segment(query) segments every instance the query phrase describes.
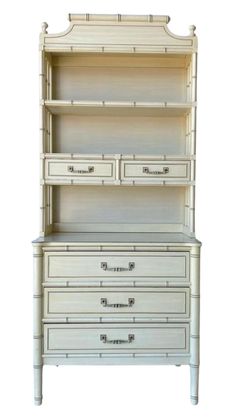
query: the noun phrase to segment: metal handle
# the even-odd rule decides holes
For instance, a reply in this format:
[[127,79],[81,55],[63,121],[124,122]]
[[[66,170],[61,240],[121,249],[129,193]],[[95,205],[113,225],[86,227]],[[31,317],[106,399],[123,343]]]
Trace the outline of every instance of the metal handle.
[[147,174],[156,175],[163,175],[169,173],[169,167],[163,167],[163,171],[150,171],[149,167],[143,167],[143,173]]
[[73,173],[85,174],[89,173],[93,173],[94,171],[94,166],[88,166],[88,169],[86,170],[76,170],[75,171],[74,166],[68,166],[67,168],[68,172]]
[[103,334],[101,336],[100,334],[100,339],[103,343],[114,344],[118,344],[131,343],[135,338],[134,334],[130,334],[129,333],[128,338],[127,340],[119,339],[113,339],[111,340],[107,339],[107,335]]
[[101,262],[101,268],[105,271],[121,272],[124,271],[132,271],[134,269],[135,265],[135,263],[133,262],[129,262],[128,268],[120,267],[111,267],[109,268],[106,262]]
[[133,298],[128,298],[128,304],[118,303],[108,304],[107,299],[108,298],[101,298],[101,303],[103,306],[104,307],[111,307],[115,308],[128,307],[132,307],[134,305],[135,301],[135,299]]

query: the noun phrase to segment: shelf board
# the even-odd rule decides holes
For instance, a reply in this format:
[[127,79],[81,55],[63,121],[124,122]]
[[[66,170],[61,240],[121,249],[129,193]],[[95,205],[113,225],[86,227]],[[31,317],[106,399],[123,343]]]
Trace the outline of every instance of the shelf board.
[[55,115],[65,114],[88,115],[129,116],[131,115],[136,116],[171,116],[175,117],[182,116],[190,112],[191,108],[196,107],[196,102],[183,103],[161,102],[143,102],[123,101],[125,102],[117,101],[82,101],[60,100],[42,100],[40,105],[45,105],[50,112]]
[[100,233],[98,232],[94,233],[90,232],[76,233],[57,233],[55,232],[44,237],[40,237],[32,243],[44,243],[53,245],[62,243],[66,245],[75,244],[80,244],[101,245],[118,244],[116,245],[128,244],[133,245],[135,242],[135,245],[140,244],[155,245],[153,244],[159,245],[163,244],[168,245],[174,245],[179,244],[184,245],[197,244],[201,245],[199,241],[193,237],[190,237],[185,234],[181,233],[154,233],[150,232],[144,233],[121,233],[111,232],[113,233],[105,232]]
[[184,161],[195,160],[195,155],[159,155],[151,154],[153,155],[145,154],[131,154],[125,153],[119,154],[115,153],[113,154],[109,153],[109,154],[98,153],[94,154],[80,153],[42,153],[41,156],[42,159],[65,160],[74,160],[72,159],[79,160],[94,160],[92,159],[101,160],[109,160],[113,159],[138,161],[137,163],[141,160],[145,160],[157,162],[174,161]]

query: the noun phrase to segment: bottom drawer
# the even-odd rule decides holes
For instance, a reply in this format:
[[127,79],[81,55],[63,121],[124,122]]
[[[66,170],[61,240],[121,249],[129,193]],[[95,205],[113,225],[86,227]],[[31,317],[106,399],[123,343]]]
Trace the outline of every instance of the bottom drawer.
[[44,331],[44,354],[57,353],[105,353],[109,352],[142,353],[185,353],[189,351],[189,326],[187,323],[179,324],[138,325],[129,324],[125,325],[108,326],[91,324],[80,325],[78,324],[49,324],[44,326]]

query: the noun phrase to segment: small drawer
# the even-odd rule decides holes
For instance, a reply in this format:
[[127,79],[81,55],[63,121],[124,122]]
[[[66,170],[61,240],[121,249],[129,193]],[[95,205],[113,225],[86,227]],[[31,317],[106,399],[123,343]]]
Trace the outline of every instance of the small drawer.
[[104,288],[101,290],[94,288],[59,288],[45,288],[44,293],[44,314],[45,318],[71,318],[85,315],[86,319],[90,315],[96,315],[99,317],[105,317],[111,315],[123,315],[132,314],[132,316],[140,315],[145,316],[158,315],[158,317],[189,317],[189,288],[143,288]]
[[132,253],[105,253],[75,252],[45,252],[45,281],[71,281],[81,279],[92,279],[97,278],[104,282],[112,278],[114,280],[122,278],[131,278],[135,280],[150,278],[155,281],[161,280],[170,281],[189,281],[189,252],[154,252],[148,255],[144,252]]
[[180,180],[184,181],[190,180],[190,162],[174,162],[166,161],[162,162],[148,161],[122,161],[121,168],[121,178],[124,180],[137,179],[135,180],[147,181],[156,179],[163,180],[169,179],[170,180]]
[[181,324],[162,324],[154,325],[148,324],[144,326],[130,324],[124,325],[120,324],[108,326],[92,324],[52,324],[44,325],[44,354],[57,353],[65,353],[69,354],[76,353],[123,353],[185,353],[189,351],[189,325],[186,323]]
[[103,161],[75,160],[77,159],[70,160],[46,159],[45,164],[45,178],[52,181],[57,178],[74,179],[78,178],[85,179],[97,180],[106,179],[114,179],[115,174],[114,161]]

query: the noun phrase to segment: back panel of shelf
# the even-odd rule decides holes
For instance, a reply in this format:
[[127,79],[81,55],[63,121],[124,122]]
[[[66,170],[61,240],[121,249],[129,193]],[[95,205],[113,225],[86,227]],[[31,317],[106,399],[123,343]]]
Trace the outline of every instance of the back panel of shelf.
[[51,205],[51,230],[55,232],[78,232],[85,231],[122,232],[143,231],[182,232],[189,233],[192,221],[190,207],[191,194],[193,187],[181,186],[156,187],[154,186],[90,186],[88,187],[84,186],[75,185],[71,186],[51,186],[51,203],[48,202],[49,211]]
[[53,144],[52,151],[55,153],[100,153],[104,154],[108,153],[118,153],[123,154],[127,153],[138,154],[170,154],[183,155],[187,152],[186,147],[186,121],[184,117],[159,117],[151,116],[147,117],[123,116],[99,116],[93,115],[89,116],[67,115],[58,115],[53,116]]
[[93,100],[116,101],[122,100],[145,101],[153,101],[184,102],[190,100],[189,92],[189,66],[191,61],[189,56],[185,55],[171,55],[167,56],[163,54],[156,55],[148,54],[75,54],[65,55],[52,55],[50,60],[52,71],[52,99],[61,100]]

